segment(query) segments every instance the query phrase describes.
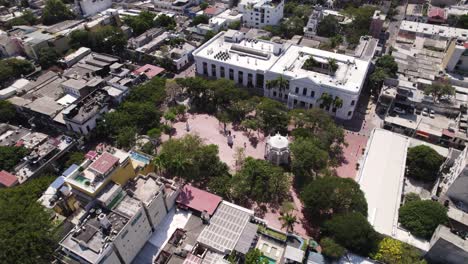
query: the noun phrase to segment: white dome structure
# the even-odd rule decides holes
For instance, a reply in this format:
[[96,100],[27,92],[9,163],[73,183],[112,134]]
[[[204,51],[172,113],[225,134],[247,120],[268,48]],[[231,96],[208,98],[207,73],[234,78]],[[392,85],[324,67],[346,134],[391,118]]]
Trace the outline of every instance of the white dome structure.
[[289,141],[287,137],[281,136],[278,132],[276,135],[269,138],[266,144],[265,149],[265,158],[271,162],[276,165],[285,164],[289,162],[290,149],[289,151]]

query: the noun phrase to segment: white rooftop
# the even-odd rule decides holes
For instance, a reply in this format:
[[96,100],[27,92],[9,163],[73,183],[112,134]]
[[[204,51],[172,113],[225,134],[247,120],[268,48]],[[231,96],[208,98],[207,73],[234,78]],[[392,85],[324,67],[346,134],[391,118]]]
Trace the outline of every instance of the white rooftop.
[[467,38],[468,36],[468,29],[464,29],[444,26],[409,21],[402,21],[400,26],[400,30],[404,30],[409,32],[422,33],[431,35],[435,35],[446,38],[458,38],[456,37]]
[[[194,55],[218,61],[240,67],[247,67],[253,70],[265,71],[272,67],[279,58],[279,56],[273,54],[274,45],[271,41],[259,40],[243,39],[237,43],[225,41],[224,36],[231,38],[244,34],[234,30],[229,30],[226,32],[221,32],[194,52]],[[215,58],[222,53],[226,53],[230,56],[226,56],[222,59]],[[256,53],[258,55],[249,54],[246,52]],[[248,52],[238,51],[243,49]]]
[[[315,83],[336,88],[352,92],[359,92],[365,80],[368,68],[369,68],[369,62],[350,56],[307,47],[303,47],[296,45],[291,45],[269,71],[288,76],[294,79],[300,79],[305,78],[311,80]],[[317,61],[327,63],[328,59],[335,59],[338,67],[334,75],[302,69],[304,62],[311,56]]]
[[286,137],[282,136],[279,133],[269,138],[268,143],[272,148],[282,149],[288,147],[289,143],[288,139]]
[[398,213],[403,185],[407,149],[409,144],[408,138],[390,131],[381,129],[374,129],[366,147],[366,151],[362,165],[358,177],[358,181],[365,195],[368,205],[368,219],[371,225],[373,225],[376,231],[389,236],[395,235],[398,221]]
[[[245,34],[234,30],[229,30],[226,32],[221,32],[209,41],[196,50],[193,54],[201,58],[215,61],[220,64],[227,64],[256,71],[271,72],[287,76],[291,79],[305,79],[324,86],[328,86],[354,93],[359,92],[364,82],[370,62],[350,56],[302,46],[294,45],[289,43],[281,44],[263,40],[245,38]],[[310,71],[302,69],[303,64],[311,55],[316,61],[327,63],[329,59],[335,59],[338,68],[334,74],[322,73],[314,71]]]
[[377,232],[381,233],[412,245],[422,250],[427,251],[429,247],[429,243],[423,240],[417,239],[408,232],[398,227],[398,213],[400,205],[403,188],[407,150],[410,145],[410,141],[408,137],[383,129],[378,128],[373,131],[366,147],[366,151],[357,179],[360,186],[365,195],[368,205],[368,220]]

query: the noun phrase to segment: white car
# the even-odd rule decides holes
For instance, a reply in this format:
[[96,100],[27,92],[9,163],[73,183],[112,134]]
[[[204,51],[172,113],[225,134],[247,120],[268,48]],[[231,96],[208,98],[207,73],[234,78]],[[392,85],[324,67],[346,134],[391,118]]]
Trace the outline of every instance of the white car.
[[421,113],[423,116],[428,116],[429,115],[428,110],[427,108],[424,108]]
[[431,109],[429,114],[430,118],[435,118],[435,111]]
[[392,110],[395,112],[399,114],[406,114],[406,111],[405,110],[398,107],[396,107]]

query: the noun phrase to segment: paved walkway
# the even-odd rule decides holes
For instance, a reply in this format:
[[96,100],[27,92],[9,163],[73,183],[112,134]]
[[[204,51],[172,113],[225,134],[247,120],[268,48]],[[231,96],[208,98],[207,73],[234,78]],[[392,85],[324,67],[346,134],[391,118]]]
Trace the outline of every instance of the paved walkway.
[[[220,159],[224,162],[234,171],[235,169],[235,149],[239,147],[244,148],[244,142],[247,146],[245,152],[246,157],[250,156],[259,159],[264,159],[265,139],[260,138],[258,143],[255,147],[249,142],[248,138],[243,131],[233,131],[231,124],[226,127],[232,132],[234,146],[230,148],[227,143],[227,138],[223,132],[223,124],[218,121],[215,117],[205,114],[187,114],[190,131],[186,131],[186,122],[177,122],[172,126],[177,130],[173,138],[180,138],[187,134],[197,135],[201,137],[206,144],[214,144],[218,146]],[[304,219],[302,212],[302,204],[294,190],[290,188],[290,196],[295,209],[292,213],[297,217],[298,223],[295,224],[294,231],[302,236],[307,237],[307,233],[302,223]],[[279,218],[280,216],[279,209],[273,208],[267,205],[267,211],[263,217],[271,227],[285,231]],[[162,135],[162,141],[166,141],[170,138],[166,135]]]
[[[265,141],[262,137],[256,146],[251,145],[244,131],[234,131],[230,124],[226,128],[231,131],[233,138],[233,148],[229,147],[227,143],[227,138],[223,132],[223,124],[218,121],[215,117],[205,114],[195,114],[197,115],[187,114],[190,131],[187,132],[185,122],[177,122],[172,126],[177,130],[173,138],[180,138],[187,134],[191,134],[200,136],[206,144],[214,144],[218,146],[220,159],[228,165],[233,170],[235,170],[235,152],[236,148],[244,148],[244,142],[246,146],[245,157],[250,156],[259,159],[264,159]],[[168,136],[163,134],[162,139],[163,142],[168,140]]]

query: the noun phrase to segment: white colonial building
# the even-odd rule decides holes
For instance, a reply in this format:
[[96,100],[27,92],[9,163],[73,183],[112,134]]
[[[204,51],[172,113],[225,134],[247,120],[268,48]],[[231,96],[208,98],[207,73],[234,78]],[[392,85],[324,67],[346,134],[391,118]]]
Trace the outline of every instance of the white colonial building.
[[[295,45],[289,43],[281,44],[263,40],[245,38],[245,34],[238,31],[230,30],[226,32],[221,32],[196,50],[193,54],[196,64],[197,74],[210,77],[230,79],[244,86],[261,91],[263,95],[286,103],[289,108],[304,108],[319,107],[329,112],[340,119],[351,119],[358,101],[360,93],[365,82],[370,63],[371,62],[346,55]],[[280,76],[287,80],[287,87],[281,89],[277,87],[269,87],[268,81],[277,80]],[[322,100],[324,93],[334,101],[340,97],[341,105],[328,104]],[[311,60],[315,63],[313,68],[304,69],[305,60]]]
[[243,18],[244,24],[248,27],[262,28],[268,25],[277,25],[283,17],[284,0],[241,0],[238,5],[239,11],[243,14]]

